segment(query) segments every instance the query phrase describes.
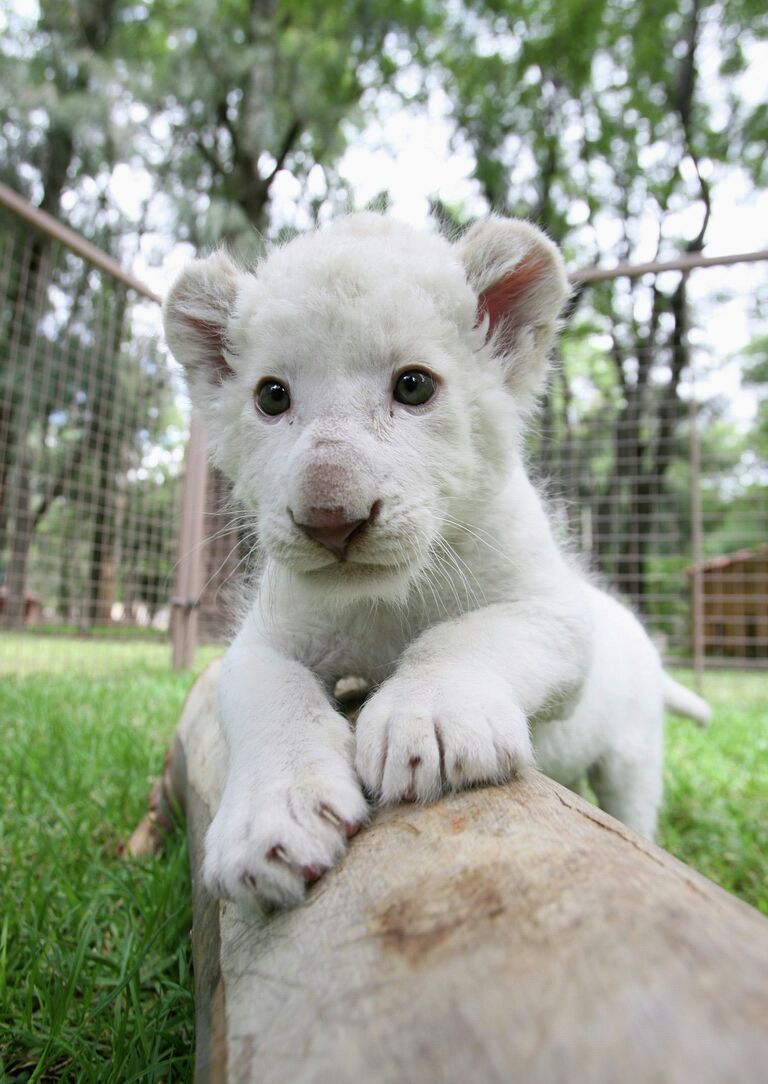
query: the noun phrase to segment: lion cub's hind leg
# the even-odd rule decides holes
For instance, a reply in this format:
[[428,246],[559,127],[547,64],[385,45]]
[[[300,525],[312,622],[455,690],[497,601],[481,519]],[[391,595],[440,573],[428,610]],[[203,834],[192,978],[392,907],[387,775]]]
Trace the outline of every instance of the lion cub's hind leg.
[[658,740],[644,750],[644,756],[635,756],[619,750],[610,751],[591,767],[588,773],[588,780],[602,809],[646,838],[653,839],[656,829],[663,788],[662,775],[662,741]]

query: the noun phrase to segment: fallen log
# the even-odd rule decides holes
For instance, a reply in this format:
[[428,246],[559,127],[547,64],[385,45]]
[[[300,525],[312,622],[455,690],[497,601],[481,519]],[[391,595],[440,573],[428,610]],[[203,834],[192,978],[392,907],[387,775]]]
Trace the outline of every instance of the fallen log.
[[384,811],[353,841],[346,859],[312,888],[302,908],[243,920],[232,905],[211,900],[199,880],[203,839],[222,788],[226,757],[214,710],[216,663],[197,682],[182,714],[168,776],[186,811],[193,878],[198,1084],[345,1084],[447,1084],[455,1082],[631,1084],[722,1084],[757,1080],[768,1066],[768,919],[573,794],[538,774],[508,786],[474,790],[425,807],[405,806]]

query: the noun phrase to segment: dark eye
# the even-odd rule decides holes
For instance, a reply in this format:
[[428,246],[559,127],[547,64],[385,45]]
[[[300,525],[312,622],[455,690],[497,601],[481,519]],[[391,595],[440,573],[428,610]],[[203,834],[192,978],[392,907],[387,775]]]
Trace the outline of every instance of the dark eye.
[[436,390],[436,383],[433,377],[427,372],[415,369],[401,373],[397,378],[394,389],[394,398],[401,403],[412,406],[419,406],[424,404],[432,398]]
[[265,378],[257,387],[255,395],[258,406],[267,415],[274,416],[283,413],[289,409],[291,400],[288,390],[283,384],[272,378]]

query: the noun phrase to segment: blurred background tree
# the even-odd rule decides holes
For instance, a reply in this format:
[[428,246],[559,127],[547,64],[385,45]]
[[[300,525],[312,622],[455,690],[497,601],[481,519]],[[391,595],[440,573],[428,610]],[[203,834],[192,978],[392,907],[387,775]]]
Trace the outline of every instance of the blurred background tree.
[[[475,174],[489,205],[502,213],[531,216],[582,262],[632,262],[640,251],[659,259],[704,248],[711,218],[713,185],[738,163],[756,187],[765,181],[768,116],[764,100],[750,106],[738,92],[748,50],[766,31],[765,9],[760,4],[665,0],[633,5],[607,0],[587,4],[492,0],[468,0],[456,18],[472,29],[476,49],[466,50],[466,36],[451,34],[441,54],[455,106],[458,138],[469,143],[476,161]],[[536,452],[543,475],[556,475],[561,492],[579,495],[578,520],[588,510],[595,556],[603,569],[627,586],[638,609],[648,612],[650,549],[658,530],[665,476],[687,446],[677,438],[688,414],[679,392],[689,361],[688,275],[674,273],[659,280],[620,279],[595,285],[573,299],[572,335],[565,343],[562,364],[544,405],[544,438]],[[600,357],[589,356],[580,339],[592,340],[601,332],[607,344]],[[595,396],[576,395],[575,381],[591,386]],[[655,251],[647,253],[647,236],[655,237]],[[582,450],[590,449],[590,462],[578,462]]]
[[[262,250],[259,234],[270,232],[270,194],[277,174],[285,169],[298,181],[313,217],[324,197],[334,204],[348,194],[336,168],[353,126],[363,124],[378,91],[390,84],[403,57],[423,62],[428,41],[441,27],[440,5],[426,0],[354,0],[320,5],[302,0],[229,0],[225,3],[163,1],[135,8],[123,35],[123,47],[130,66],[129,88],[134,102],[143,105],[147,119],[137,146],[174,208],[177,234],[198,246],[228,241],[247,253]],[[311,174],[313,195],[306,189]]]

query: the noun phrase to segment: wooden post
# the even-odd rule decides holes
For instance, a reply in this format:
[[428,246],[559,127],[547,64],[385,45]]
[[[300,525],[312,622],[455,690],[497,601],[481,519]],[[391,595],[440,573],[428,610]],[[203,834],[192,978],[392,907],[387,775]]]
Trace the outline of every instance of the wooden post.
[[207,467],[206,435],[202,422],[193,415],[186,455],[186,466],[183,484],[181,517],[176,575],[175,595],[172,600],[172,664],[174,669],[186,668],[192,664],[197,641],[198,614],[197,609],[201,592],[204,561],[203,547],[205,515]]
[[702,692],[705,656],[704,579],[703,530],[701,482],[700,445],[698,426],[698,409],[695,390],[693,369],[691,369],[691,393],[689,401],[689,427],[691,484],[691,522],[692,544],[691,593],[691,612],[693,661],[696,690]]
[[303,907],[244,921],[233,906],[212,901],[200,883],[202,842],[221,791],[226,758],[214,711],[216,664],[194,686],[178,729],[172,769],[173,786],[186,806],[193,875],[198,1084],[402,1084],[571,1084],[719,1084],[758,1080],[768,1062],[768,920],[578,797],[540,775],[503,787],[478,789],[426,806],[403,806],[379,813],[352,843],[346,859],[312,888]]

